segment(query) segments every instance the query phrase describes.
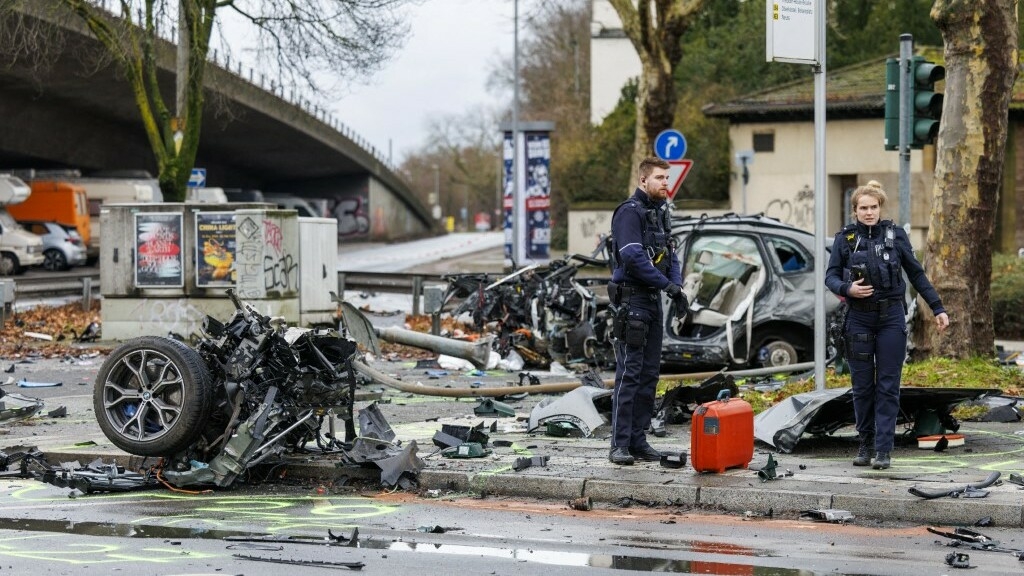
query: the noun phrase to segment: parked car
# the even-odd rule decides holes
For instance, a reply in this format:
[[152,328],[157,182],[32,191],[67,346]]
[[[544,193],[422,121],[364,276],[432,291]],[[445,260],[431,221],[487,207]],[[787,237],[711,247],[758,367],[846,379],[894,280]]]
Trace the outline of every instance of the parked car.
[[87,257],[87,246],[75,228],[54,222],[30,221],[20,221],[21,225],[30,232],[41,237],[43,242],[43,258],[42,267],[51,271],[66,270],[74,266],[79,266],[85,264]]
[[[814,235],[769,217],[728,215],[714,217],[678,217],[673,219],[672,233],[677,242],[685,293],[690,303],[690,315],[681,323],[675,320],[674,305],[666,296],[663,301],[666,321],[662,360],[666,365],[719,368],[724,366],[743,367],[778,366],[814,360]],[[826,313],[830,318],[840,306],[839,298],[826,290]]]

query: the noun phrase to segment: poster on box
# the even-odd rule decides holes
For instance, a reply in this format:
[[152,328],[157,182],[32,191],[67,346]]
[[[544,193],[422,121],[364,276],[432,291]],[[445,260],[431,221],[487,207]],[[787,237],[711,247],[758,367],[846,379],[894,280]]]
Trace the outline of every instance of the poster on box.
[[145,288],[183,287],[182,213],[135,213],[135,245],[136,249],[135,270],[135,286]]
[[196,266],[196,286],[201,288],[212,287],[231,287],[235,285],[235,255],[236,251],[235,228],[235,212],[195,212]]

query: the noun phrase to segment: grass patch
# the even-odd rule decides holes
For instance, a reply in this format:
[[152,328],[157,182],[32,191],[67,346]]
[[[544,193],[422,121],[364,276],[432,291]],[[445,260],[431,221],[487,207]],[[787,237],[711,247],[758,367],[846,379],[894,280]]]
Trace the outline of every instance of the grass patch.
[[[953,360],[946,358],[930,358],[925,360],[904,365],[901,386],[928,388],[996,388],[1010,396],[1020,396],[1024,388],[1024,371],[1015,366],[1001,366],[994,360],[979,358],[963,360]],[[736,381],[741,390],[740,396],[750,403],[756,415],[790,396],[815,390],[813,378],[788,382],[773,390],[754,390],[745,382]],[[826,373],[826,389],[851,387],[850,374],[837,374],[833,368],[827,368]],[[957,408],[952,415],[960,420],[976,419],[986,411],[984,407],[963,405]],[[659,396],[676,385],[696,385],[699,381],[668,382],[663,380],[658,387]]]

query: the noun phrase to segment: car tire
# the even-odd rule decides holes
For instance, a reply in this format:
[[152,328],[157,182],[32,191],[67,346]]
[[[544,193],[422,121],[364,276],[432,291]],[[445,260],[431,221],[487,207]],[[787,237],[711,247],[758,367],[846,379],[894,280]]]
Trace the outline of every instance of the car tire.
[[758,349],[758,357],[763,367],[776,367],[792,365],[799,362],[799,356],[795,347],[785,340],[777,339],[762,344]]
[[0,276],[13,276],[19,273],[20,266],[19,261],[15,255],[7,252],[0,253]]
[[213,407],[213,384],[209,371],[199,354],[184,344],[168,338],[153,336],[144,336],[130,340],[113,351],[100,368],[94,387],[94,410],[101,429],[112,443],[128,453],[146,456],[172,456],[186,450],[201,435]]
[[66,256],[59,250],[55,248],[50,249],[45,251],[44,254],[43,268],[49,271],[61,271],[69,269]]

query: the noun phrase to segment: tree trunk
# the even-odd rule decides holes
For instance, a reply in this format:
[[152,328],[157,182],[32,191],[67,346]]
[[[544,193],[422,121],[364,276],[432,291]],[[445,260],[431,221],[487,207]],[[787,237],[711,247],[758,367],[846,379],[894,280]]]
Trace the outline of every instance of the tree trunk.
[[998,203],[1007,134],[1008,108],[1017,71],[1017,0],[987,0],[983,2],[967,2],[963,0],[935,0],[931,14],[943,36],[946,73],[944,100],[938,143],[931,217],[925,254],[926,268],[942,299],[951,321],[949,329],[941,335],[936,330],[929,311],[924,307],[923,353],[958,358],[992,355],[994,339],[990,286],[995,207]]
[[704,0],[609,0],[622,21],[623,30],[637,51],[642,69],[639,81],[636,126],[631,183],[636,183],[636,169],[644,157],[653,155],[652,143],[660,132],[672,127],[677,100],[677,96],[674,84],[674,72],[682,57],[680,41],[695,14],[704,6]]

